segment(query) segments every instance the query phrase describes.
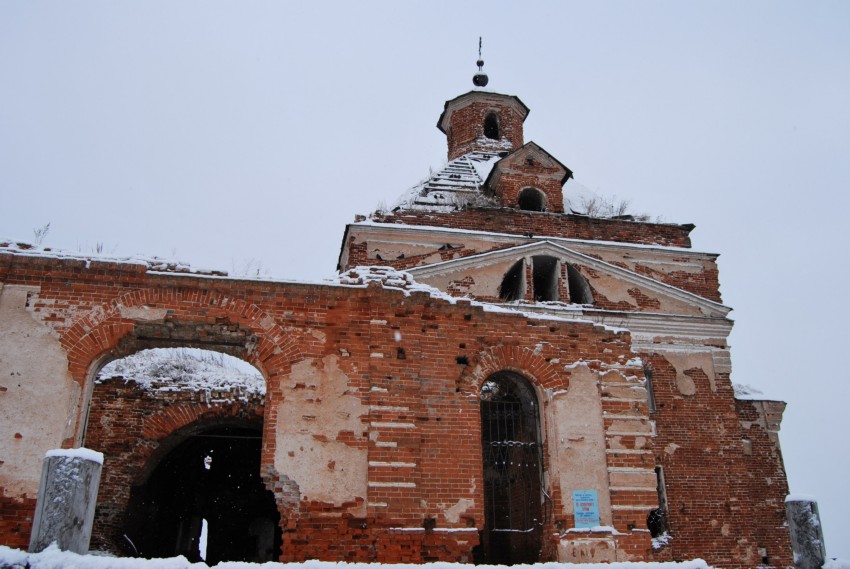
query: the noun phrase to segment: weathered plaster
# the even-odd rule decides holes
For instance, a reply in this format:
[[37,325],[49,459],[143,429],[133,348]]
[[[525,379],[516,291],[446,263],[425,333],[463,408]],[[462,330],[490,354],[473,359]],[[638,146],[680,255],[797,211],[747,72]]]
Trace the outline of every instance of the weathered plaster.
[[568,527],[573,525],[572,490],[597,490],[598,494],[601,525],[611,525],[612,521],[606,454],[606,444],[601,402],[597,374],[586,367],[578,367],[573,371],[570,381],[570,389],[555,396],[549,404],[548,413],[552,418],[547,422],[551,435],[549,439],[554,472],[563,497],[563,505]]
[[499,298],[499,289],[506,273],[513,267],[518,259],[511,259],[499,263],[480,267],[476,269],[459,272],[453,272],[430,276],[421,276],[418,280],[442,290],[448,290],[451,284],[462,277],[471,276],[475,284],[468,290],[474,297],[484,297]]
[[694,378],[686,373],[689,370],[697,369],[703,371],[708,378],[709,387],[712,392],[716,392],[717,390],[714,362],[711,352],[672,352],[665,352],[665,357],[674,367],[676,371],[676,386],[680,394],[684,396],[693,396],[697,394],[698,390],[698,386]]
[[[7,495],[36,497],[43,459],[47,450],[61,447],[63,440],[72,435],[80,393],[79,386],[71,377],[65,352],[58,341],[48,328],[36,320],[27,308],[28,294],[38,294],[38,287],[0,285],[0,319],[3,323],[3,340],[0,344],[0,387],[6,389],[0,391],[0,485]],[[47,393],[52,394],[48,399],[43,396]]]
[[338,355],[329,355],[321,359],[308,359],[294,365],[290,376],[284,380],[283,399],[278,406],[277,449],[275,459],[275,469],[297,482],[303,500],[327,502],[338,506],[361,497],[365,506],[368,467],[366,446],[356,447],[336,439],[343,433],[352,433],[355,441],[365,441],[364,432],[366,428],[361,418],[367,415],[368,409],[349,385],[349,379],[338,366]]

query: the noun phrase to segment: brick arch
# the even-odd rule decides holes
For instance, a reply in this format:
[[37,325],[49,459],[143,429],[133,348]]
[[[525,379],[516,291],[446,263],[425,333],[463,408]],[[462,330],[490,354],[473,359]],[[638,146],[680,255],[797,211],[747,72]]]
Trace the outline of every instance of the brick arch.
[[527,379],[536,387],[542,389],[565,390],[569,388],[569,380],[568,375],[528,348],[516,346],[496,346],[477,354],[458,380],[458,389],[465,393],[478,394],[485,380],[494,373],[501,371],[512,371],[521,375]]
[[68,355],[69,369],[74,379],[84,388],[74,437],[63,441],[63,446],[70,447],[83,436],[84,418],[90,403],[91,390],[87,389],[91,367],[106,354],[117,349],[120,341],[134,332],[136,320],[122,315],[121,309],[142,309],[146,306],[155,305],[151,310],[171,310],[186,322],[201,321],[218,316],[246,327],[257,339],[257,344],[244,359],[261,370],[266,381],[266,395],[263,422],[263,435],[264,439],[262,465],[273,464],[276,445],[277,412],[275,403],[282,397],[280,378],[289,374],[292,365],[304,357],[297,341],[277,324],[272,316],[253,303],[231,295],[212,291],[189,288],[149,288],[128,293],[103,306],[94,308],[86,315],[77,320],[59,338]]
[[272,376],[288,374],[292,364],[304,358],[298,343],[277,324],[272,316],[253,303],[234,296],[213,291],[203,291],[187,288],[149,288],[128,293],[103,306],[94,308],[86,315],[78,319],[61,335],[60,340],[68,355],[69,369],[74,379],[85,386],[91,364],[105,353],[116,348],[121,339],[133,332],[136,320],[121,316],[121,309],[141,308],[154,303],[158,309],[172,310],[189,321],[206,319],[217,313],[245,326],[258,338],[258,345],[248,354],[247,361],[264,372],[268,384]]
[[[169,406],[160,412],[145,418],[142,428],[141,439],[159,441],[176,433],[180,430],[193,424],[200,423],[214,422],[221,419],[237,418],[241,410],[250,408],[239,401],[231,403],[210,405],[206,403],[181,403]],[[261,420],[263,407],[261,404],[256,410],[256,417]]]

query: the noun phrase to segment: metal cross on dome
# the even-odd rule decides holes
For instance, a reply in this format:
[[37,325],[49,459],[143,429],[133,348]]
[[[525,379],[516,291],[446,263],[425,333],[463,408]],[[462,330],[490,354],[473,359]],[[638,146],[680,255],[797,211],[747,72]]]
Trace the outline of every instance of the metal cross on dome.
[[479,57],[476,63],[478,67],[478,71],[473,77],[473,84],[478,87],[485,87],[488,83],[489,79],[486,73],[483,72],[483,68],[484,62],[481,55],[482,51],[482,37],[479,37]]

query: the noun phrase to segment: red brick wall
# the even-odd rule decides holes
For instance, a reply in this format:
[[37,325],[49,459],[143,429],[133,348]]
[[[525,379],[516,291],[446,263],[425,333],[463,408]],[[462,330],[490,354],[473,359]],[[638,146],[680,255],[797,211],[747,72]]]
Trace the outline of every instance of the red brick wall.
[[[769,425],[765,423],[771,419],[761,407],[766,407],[767,414],[778,413],[780,419],[785,403],[770,401],[764,402],[735,400],[735,405],[744,436],[749,442],[749,448],[745,447],[745,454],[742,471],[736,481],[741,493],[749,498],[759,509],[753,511],[753,535],[760,548],[764,548],[769,564],[775,566],[787,566],[792,564],[790,553],[789,533],[786,526],[786,518],[784,498],[788,493],[788,485],[778,440],[778,425]],[[769,482],[765,484],[752,484],[754,480]]]
[[534,166],[514,165],[508,166],[502,174],[493,190],[502,206],[519,210],[519,196],[522,190],[530,187],[541,191],[546,197],[545,212],[563,213],[563,191],[559,174],[563,175],[563,171],[556,168],[544,168],[538,164]]
[[[677,371],[664,355],[656,353],[641,356],[651,369],[657,410],[654,414],[658,435],[655,442],[657,464],[664,468],[668,507],[668,530],[672,537],[669,545],[653,555],[653,559],[678,561],[700,557],[720,567],[754,567],[762,565],[759,547],[768,547],[771,566],[793,566],[788,532],[774,502],[782,504],[787,488],[782,467],[776,455],[766,451],[765,439],[756,428],[752,429],[754,456],[745,456],[739,417],[739,402],[735,402],[728,374],[716,374],[714,389],[705,373],[698,369],[688,369],[683,372],[694,380],[695,395],[683,395],[677,387]],[[765,484],[761,471],[769,471],[775,478],[775,484]]]
[[[523,118],[519,115],[508,105],[487,101],[475,101],[453,112],[451,117],[449,129],[447,134],[448,148],[448,159],[452,160],[472,151],[477,150],[500,150],[509,152],[520,148],[523,144]],[[484,138],[484,125],[485,119],[490,112],[496,112],[499,119],[499,129],[500,139],[510,141],[510,146],[496,146],[497,141]]]
[[473,230],[522,235],[546,236],[690,248],[689,234],[693,226],[628,221],[551,213],[529,212],[512,209],[471,208],[449,213],[406,211],[385,214],[379,213],[373,214],[372,220],[382,223],[394,223],[417,226],[449,227],[459,229]]
[[36,500],[32,498],[17,498],[0,495],[0,544],[10,547],[24,550],[28,548],[36,504]]
[[[285,561],[310,558],[395,561],[468,560],[478,537],[474,531],[439,531],[447,529],[479,529],[483,526],[481,449],[478,388],[488,373],[507,368],[523,374],[542,390],[568,390],[571,373],[565,363],[581,361],[600,371],[632,358],[630,336],[589,323],[542,320],[485,311],[467,302],[448,303],[417,291],[407,295],[375,285],[359,288],[222,279],[150,273],[142,266],[26,257],[0,252],[0,282],[40,286],[29,307],[35,317],[54,329],[69,355],[69,368],[75,380],[85,385],[94,362],[157,344],[208,347],[210,342],[253,363],[267,378],[262,462],[267,483],[275,489],[283,519]],[[765,500],[781,495],[750,475],[753,459],[775,472],[779,455],[744,456],[739,418],[727,376],[718,377],[716,392],[699,373],[692,373],[700,396],[682,397],[674,393],[675,372],[663,356],[650,355],[659,403],[655,457],[667,470],[671,525],[675,538],[664,555],[678,559],[700,557],[720,566],[755,566],[759,540],[772,539],[775,508],[762,520]],[[349,381],[348,388],[370,411],[363,419],[363,429],[397,445],[389,447],[350,431],[338,433],[339,440],[368,452],[370,485],[365,518],[351,514],[351,504],[329,504],[301,499],[285,473],[274,472],[277,427],[286,380],[295,362],[325,358],[334,355]],[[97,387],[88,442],[94,446],[99,435],[108,458],[147,452],[147,444],[205,413],[248,412],[200,407],[187,400],[164,406],[160,400],[127,406],[129,386],[105,385]],[[641,532],[647,512],[626,507],[647,502],[647,496],[621,491],[612,495],[619,543],[632,552],[648,552],[648,534]],[[606,465],[645,469],[653,466],[653,454],[621,452],[609,446]],[[31,503],[21,505],[23,521],[0,526],[0,543],[23,543]],[[555,515],[544,530],[548,536],[572,524],[564,516],[559,487],[550,490]],[[647,414],[645,403],[603,399],[605,417],[621,412]],[[131,308],[168,309],[162,323],[133,320]],[[97,435],[98,413],[112,413],[121,423],[117,433]],[[464,498],[476,500],[455,522],[447,520],[442,504],[454,504]],[[117,494],[127,478],[108,469],[103,484]],[[386,423],[411,423],[410,429],[387,428]],[[762,449],[757,430],[752,429],[753,448]],[[636,441],[624,436],[618,443],[627,450]],[[554,540],[546,545],[546,559],[552,559]],[[770,559],[788,559],[779,550]]]

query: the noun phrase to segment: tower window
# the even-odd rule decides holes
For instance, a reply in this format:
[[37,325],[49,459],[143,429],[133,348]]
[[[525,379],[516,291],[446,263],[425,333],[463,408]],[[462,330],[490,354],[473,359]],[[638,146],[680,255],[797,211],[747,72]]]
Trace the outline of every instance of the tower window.
[[484,133],[485,137],[495,140],[500,140],[500,135],[498,117],[495,112],[490,112],[486,117],[484,123]]
[[521,210],[542,212],[545,211],[546,198],[542,191],[532,188],[525,188],[520,192],[518,200],[519,206]]

